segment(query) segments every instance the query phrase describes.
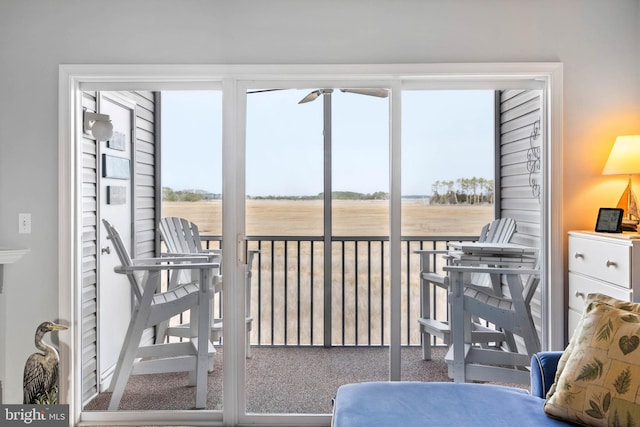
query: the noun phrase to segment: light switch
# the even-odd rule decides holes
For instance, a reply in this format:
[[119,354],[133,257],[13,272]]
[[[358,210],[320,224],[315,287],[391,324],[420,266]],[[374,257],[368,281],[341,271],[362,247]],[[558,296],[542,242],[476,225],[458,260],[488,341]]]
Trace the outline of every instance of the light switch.
[[19,234],[30,234],[31,232],[31,213],[19,213]]

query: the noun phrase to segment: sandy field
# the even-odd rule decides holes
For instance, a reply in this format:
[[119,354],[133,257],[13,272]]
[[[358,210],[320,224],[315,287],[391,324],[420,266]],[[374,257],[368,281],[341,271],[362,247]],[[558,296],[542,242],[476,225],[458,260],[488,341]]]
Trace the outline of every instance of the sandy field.
[[[493,205],[428,205],[419,200],[409,200],[402,203],[402,236],[449,235],[476,235],[482,226],[493,219]],[[295,201],[291,200],[247,200],[247,235],[322,235],[323,221],[323,212],[322,201],[318,200]],[[333,220],[334,236],[380,236],[389,234],[388,213],[388,201],[369,201],[339,200],[333,202]],[[162,216],[178,216],[187,218],[199,225],[201,233],[221,235],[222,200],[195,202],[163,202]]]

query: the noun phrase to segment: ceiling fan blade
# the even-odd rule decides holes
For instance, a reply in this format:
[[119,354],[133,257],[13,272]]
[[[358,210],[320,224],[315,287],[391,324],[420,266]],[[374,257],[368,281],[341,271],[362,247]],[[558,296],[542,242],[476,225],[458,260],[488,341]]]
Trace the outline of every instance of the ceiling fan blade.
[[266,92],[277,91],[286,90],[284,89],[264,89],[260,90],[247,90],[247,94],[260,93]]
[[308,103],[309,102],[313,101],[319,97],[321,93],[321,91],[320,90],[316,90],[311,92],[298,102],[298,104]]
[[342,92],[348,93],[352,93],[371,96],[379,97],[384,98],[388,97],[389,92],[387,89],[377,88],[354,88],[350,89],[341,89]]

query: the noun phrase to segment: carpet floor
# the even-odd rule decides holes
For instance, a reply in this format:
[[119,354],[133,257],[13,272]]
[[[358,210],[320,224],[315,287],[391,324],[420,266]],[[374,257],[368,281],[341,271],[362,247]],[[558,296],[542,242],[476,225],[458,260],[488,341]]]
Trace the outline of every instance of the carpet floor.
[[[326,414],[332,411],[331,402],[339,386],[347,383],[388,380],[389,348],[368,347],[300,348],[266,347],[253,347],[251,359],[247,359],[247,413],[275,413]],[[171,373],[167,374],[139,375],[130,377],[119,410],[184,410],[193,408],[195,389],[187,384],[187,373]],[[444,357],[446,349],[440,348],[433,349],[433,361],[423,361],[419,347],[404,347],[401,352],[401,380],[433,382],[438,381],[450,382]],[[222,408],[222,392],[223,388],[222,367],[223,352],[219,347],[213,369],[208,378],[207,409],[218,410]],[[101,393],[83,408],[88,411],[107,409],[111,393]]]

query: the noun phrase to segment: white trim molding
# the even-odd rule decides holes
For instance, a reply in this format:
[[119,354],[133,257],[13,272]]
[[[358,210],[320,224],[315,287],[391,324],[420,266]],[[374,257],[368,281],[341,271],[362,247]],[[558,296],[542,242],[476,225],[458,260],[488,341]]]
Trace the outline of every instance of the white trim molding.
[[[79,323],[81,306],[82,221],[81,192],[81,95],[83,90],[133,90],[212,89],[233,91],[235,87],[247,87],[255,82],[284,87],[300,87],[323,86],[329,82],[336,87],[372,87],[372,83],[392,89],[473,89],[542,88],[546,121],[545,136],[546,169],[543,202],[543,275],[547,286],[542,292],[546,304],[543,329],[543,349],[565,348],[564,288],[564,245],[562,207],[562,121],[563,67],[561,63],[534,63],[373,64],[257,65],[153,65],[67,64],[59,65],[59,275],[58,279],[60,320],[71,326],[71,333],[60,336],[61,351],[60,402],[70,404],[71,425],[96,424],[147,424],[232,425],[248,424],[273,425],[328,425],[331,417],[327,414],[309,415],[245,415],[243,406],[228,401],[222,411],[205,411],[83,412],[81,398],[81,327]],[[231,113],[224,123],[237,127],[225,131],[225,146],[229,149],[244,133],[240,117],[244,107],[237,105],[239,97],[231,97],[222,108]],[[225,374],[225,398],[240,395],[242,375]],[[399,190],[399,147],[392,147],[392,203]],[[391,145],[397,144],[401,133],[392,126],[401,116],[392,111]],[[234,365],[225,359],[225,369],[244,369],[244,362],[238,358]],[[393,227],[391,240],[399,243],[399,227]],[[392,363],[399,363],[398,353],[392,349]],[[235,206],[230,212],[239,214],[240,208]],[[400,216],[398,208],[393,211],[394,217]],[[392,278],[396,279],[401,274],[392,272]],[[394,102],[392,107],[399,109],[399,102]],[[397,372],[397,367],[392,366],[389,372]],[[397,304],[392,306],[392,311],[400,309]],[[391,319],[401,317],[391,312]]]

